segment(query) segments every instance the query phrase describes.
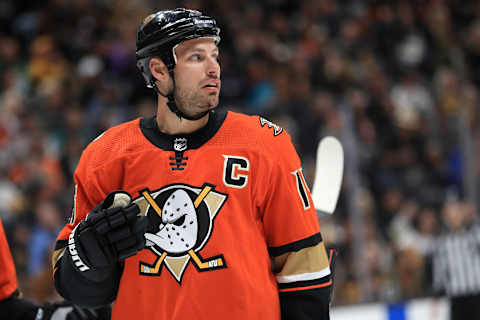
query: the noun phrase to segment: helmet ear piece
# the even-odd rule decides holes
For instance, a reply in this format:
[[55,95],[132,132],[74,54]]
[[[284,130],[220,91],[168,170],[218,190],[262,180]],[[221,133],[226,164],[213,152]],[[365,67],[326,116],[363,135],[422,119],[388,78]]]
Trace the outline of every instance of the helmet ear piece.
[[154,78],[151,72],[149,67],[149,63],[151,59],[150,57],[149,57],[137,60],[137,64],[136,65],[143,77],[148,88],[152,88],[153,86]]

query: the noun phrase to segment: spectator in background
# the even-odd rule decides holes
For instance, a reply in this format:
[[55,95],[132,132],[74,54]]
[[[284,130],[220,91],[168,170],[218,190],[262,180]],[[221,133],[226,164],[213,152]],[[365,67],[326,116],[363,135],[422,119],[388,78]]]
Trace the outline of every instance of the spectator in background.
[[451,320],[480,319],[480,226],[475,219],[475,212],[473,206],[463,202],[455,201],[445,203],[442,213],[443,221],[445,228],[436,241],[433,253],[433,285],[437,293],[442,294],[446,294],[450,299]]
[[48,258],[51,254],[51,248],[61,227],[60,212],[53,201],[43,201],[38,203],[35,208],[36,225],[32,228],[32,232],[28,246],[29,258],[28,272],[31,277],[37,276],[48,266],[50,262]]

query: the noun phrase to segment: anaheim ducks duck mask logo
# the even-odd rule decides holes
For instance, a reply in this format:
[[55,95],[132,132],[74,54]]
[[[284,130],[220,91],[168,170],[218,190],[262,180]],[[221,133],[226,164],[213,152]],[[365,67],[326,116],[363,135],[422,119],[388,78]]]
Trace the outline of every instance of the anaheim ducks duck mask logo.
[[135,201],[141,210],[141,214],[148,217],[150,226],[145,235],[147,248],[155,254],[156,258],[153,264],[140,261],[140,275],[159,276],[164,264],[179,283],[190,260],[198,271],[209,271],[227,267],[222,254],[211,257],[202,257],[199,251],[204,247],[210,237],[213,227],[213,221],[228,196],[214,191],[215,186],[207,183],[200,188],[179,184],[168,186],[155,192],[145,189],[140,191],[141,197]]

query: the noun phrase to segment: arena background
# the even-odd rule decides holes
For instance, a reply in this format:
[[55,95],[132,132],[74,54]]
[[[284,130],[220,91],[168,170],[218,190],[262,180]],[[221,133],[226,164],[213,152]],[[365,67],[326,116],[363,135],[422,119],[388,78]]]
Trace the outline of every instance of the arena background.
[[321,221],[322,234],[327,243],[341,251],[336,267],[334,307],[371,303],[393,304],[435,295],[432,278],[431,245],[445,228],[445,217],[453,210],[465,225],[476,224],[478,199],[479,102],[480,64],[480,4],[476,1],[397,1],[325,0],[305,1],[269,0],[262,1],[206,0],[189,1],[63,0],[34,1],[17,0],[0,2],[0,216],[6,228],[24,297],[40,302],[58,299],[51,281],[50,255],[57,232],[70,216],[73,195],[72,176],[83,147],[107,128],[135,117],[153,115],[155,108],[154,94],[147,89],[135,67],[135,33],[138,22],[152,11],[182,6],[203,11],[216,18],[221,27],[222,106],[243,112],[262,115],[283,127],[291,134],[302,160],[307,181],[312,184],[316,146],[322,137],[333,134],[343,142],[346,156],[346,172],[338,207],[333,217]]

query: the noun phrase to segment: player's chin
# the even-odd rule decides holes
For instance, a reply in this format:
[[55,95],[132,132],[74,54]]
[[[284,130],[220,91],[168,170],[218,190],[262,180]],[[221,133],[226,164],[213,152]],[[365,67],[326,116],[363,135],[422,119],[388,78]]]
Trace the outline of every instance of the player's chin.
[[191,116],[196,117],[201,115],[208,111],[215,109],[218,105],[218,100],[217,103],[205,103],[200,106],[197,107],[197,109],[194,114],[191,114]]
[[206,97],[207,101],[209,101],[210,103],[214,102],[212,103],[218,104],[219,96],[219,92],[211,92],[209,93],[208,93]]
[[209,105],[211,104],[207,105],[206,105],[202,107],[200,112],[198,113],[203,113],[207,111],[209,111],[215,109],[218,105],[219,104],[215,104]]
[[206,110],[210,110],[215,108],[218,106],[219,100],[218,95],[214,96],[210,96],[208,97],[206,102],[204,106],[202,107]]

